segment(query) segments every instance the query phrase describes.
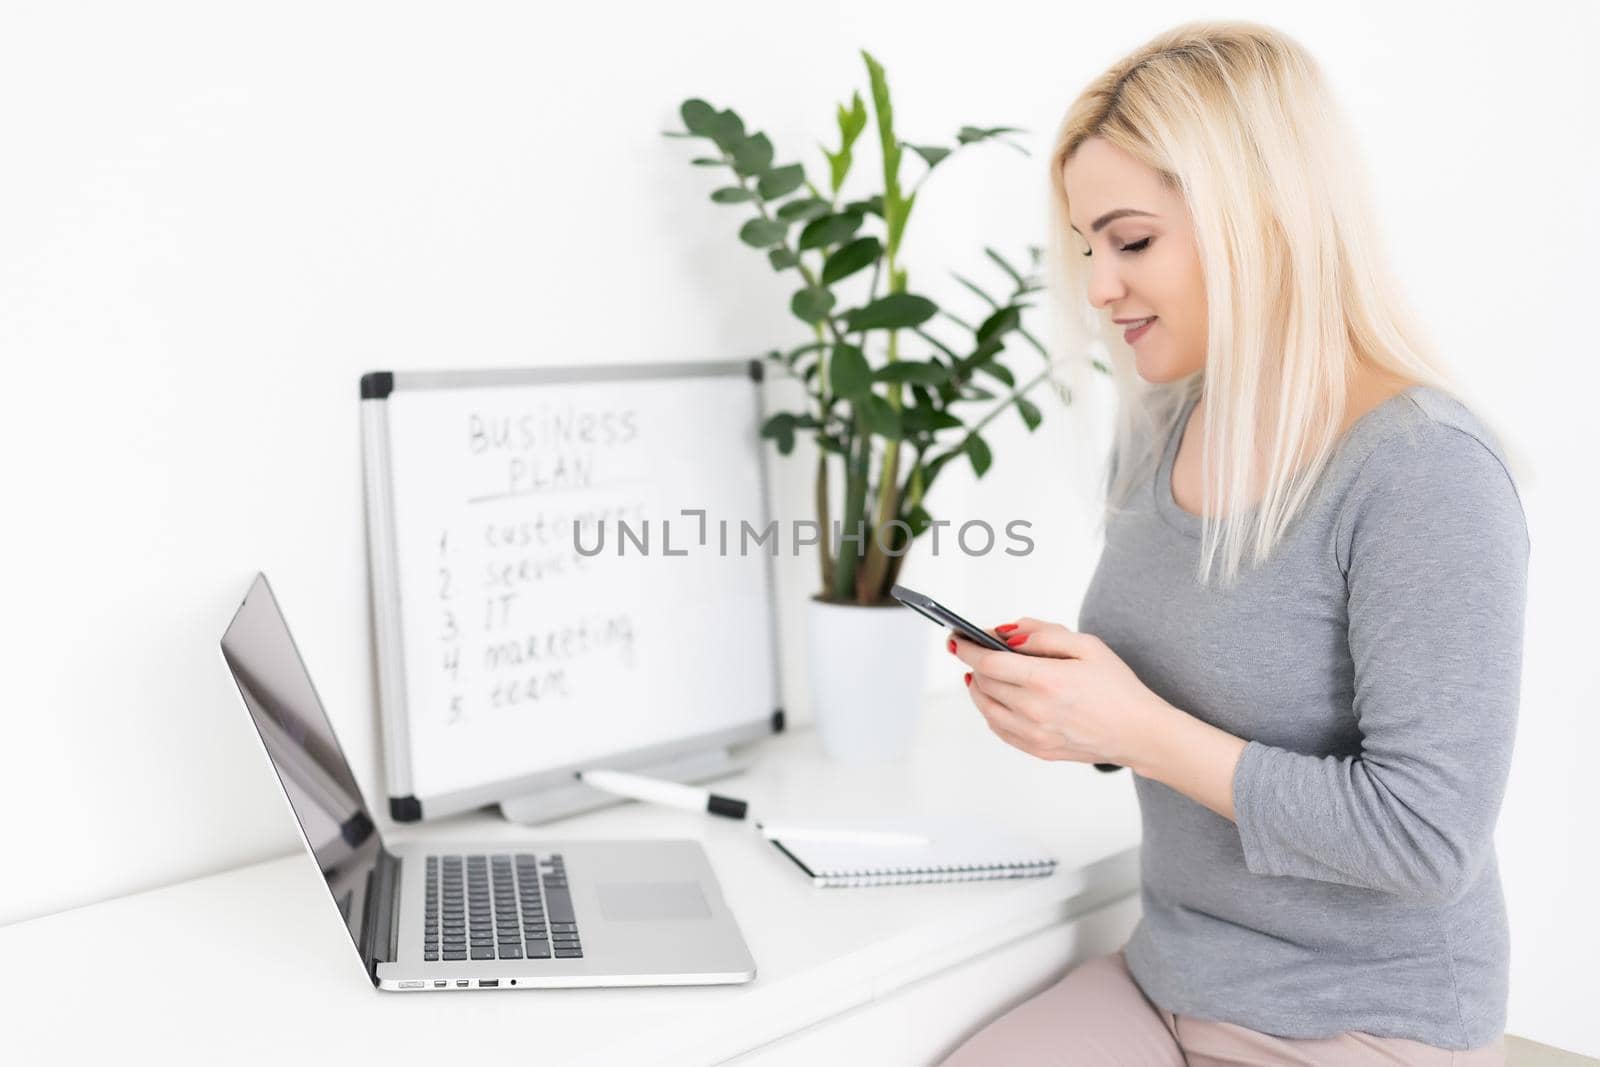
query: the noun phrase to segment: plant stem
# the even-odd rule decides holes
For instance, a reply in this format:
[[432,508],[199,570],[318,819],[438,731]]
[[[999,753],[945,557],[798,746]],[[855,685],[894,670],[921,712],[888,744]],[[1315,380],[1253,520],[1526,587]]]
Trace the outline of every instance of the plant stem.
[[[920,506],[924,493],[924,486],[922,478],[922,467],[926,446],[913,444],[914,454],[907,477],[904,491],[899,494],[899,513],[897,517],[910,528],[910,514]],[[909,535],[898,556],[889,557],[885,575],[882,580],[882,587],[885,591],[897,582],[902,565],[915,535]]]
[[[891,520],[897,517],[899,508],[898,471],[900,441],[892,439],[885,442],[885,451],[879,476],[875,518],[873,524],[874,535],[868,546],[860,587],[864,593],[863,603],[872,603],[882,598],[884,591],[882,586],[890,558],[878,542]],[[888,402],[897,415],[903,410],[903,397],[898,382],[888,385]],[[888,346],[888,364],[898,361],[898,330],[890,330]],[[890,278],[894,277],[892,258],[889,263]]]
[[[854,560],[848,569],[836,566],[829,542],[830,520],[828,452],[820,449],[814,491],[815,506],[821,528],[819,551],[819,566],[823,590],[834,588],[837,572],[843,569],[853,570]],[[817,401],[819,426],[825,432],[832,413],[833,402],[828,393],[828,348],[818,349]],[[835,344],[843,342],[831,315],[825,315],[821,321],[812,325],[818,341],[825,341],[829,335]],[[800,251],[795,250],[795,265],[809,287],[816,288],[817,279],[800,258]],[[771,222],[764,199],[758,193],[753,201],[761,218]],[[750,190],[747,178],[734,169],[740,188]],[[847,498],[853,496],[851,487],[856,481],[847,469]],[[815,198],[833,201],[820,195],[808,179],[805,185]],[[724,151],[723,160],[732,167],[732,158]],[[787,251],[789,243],[785,240],[778,246]],[[847,500],[847,515],[851,503]],[[864,493],[864,485],[857,492]]]
[[[853,453],[848,456],[844,514],[842,535],[853,534],[863,523],[864,501],[871,447],[871,435],[867,432],[862,415],[857,411],[855,418]],[[846,553],[842,539],[834,571],[833,595],[840,603],[852,599],[856,583],[856,573],[860,557],[860,547]]]

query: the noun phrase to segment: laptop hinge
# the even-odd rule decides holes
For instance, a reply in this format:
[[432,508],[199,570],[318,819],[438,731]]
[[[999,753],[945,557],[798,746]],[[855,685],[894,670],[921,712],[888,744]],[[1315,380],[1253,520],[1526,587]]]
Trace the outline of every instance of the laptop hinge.
[[363,956],[374,985],[378,983],[376,968],[378,963],[393,961],[397,956],[398,926],[399,917],[398,896],[400,880],[401,860],[380,846],[376,862],[369,876],[362,934]]

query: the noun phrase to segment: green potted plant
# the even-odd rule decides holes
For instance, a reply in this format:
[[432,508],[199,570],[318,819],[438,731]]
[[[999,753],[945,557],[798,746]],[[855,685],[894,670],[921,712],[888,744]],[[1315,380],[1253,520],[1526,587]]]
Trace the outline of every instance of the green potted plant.
[[[708,141],[714,150],[691,161],[728,172],[710,199],[753,212],[737,232],[741,242],[764,253],[773,270],[797,276],[789,311],[810,331],[806,341],[765,355],[771,366],[799,383],[807,401],[803,408],[772,413],[760,431],[788,455],[803,432],[818,446],[814,500],[820,530],[819,591],[809,603],[808,630],[812,707],[825,744],[840,759],[882,759],[897,756],[912,732],[930,638],[926,623],[889,597],[910,544],[931,527],[927,492],[948,464],[963,459],[981,479],[993,458],[982,431],[1009,411],[1034,431],[1043,415],[1028,395],[1047,382],[1070,404],[1050,355],[1024,324],[1030,295],[1042,290],[1036,276],[1041,250],[1033,245],[1022,269],[990,247],[984,251],[1010,287],[1000,296],[957,274],[956,280],[988,306],[981,321],[971,323],[911,289],[899,253],[918,193],[933,172],[966,147],[994,142],[1028,153],[1006,137],[1021,130],[962,126],[950,147],[899,141],[884,68],[864,50],[882,162],[880,190],[857,200],[840,198],[869,115],[859,92],[837,110],[839,148],[823,150],[829,168],[824,192],[798,163],[778,163],[767,135],[747,130],[739,114],[690,98],[679,109],[685,128],[665,135]],[[909,189],[902,187],[901,166],[907,148],[921,160],[921,175]],[[944,341],[928,328],[937,316],[963,330],[960,341]],[[1002,361],[1012,341],[1031,351],[1026,369]]]

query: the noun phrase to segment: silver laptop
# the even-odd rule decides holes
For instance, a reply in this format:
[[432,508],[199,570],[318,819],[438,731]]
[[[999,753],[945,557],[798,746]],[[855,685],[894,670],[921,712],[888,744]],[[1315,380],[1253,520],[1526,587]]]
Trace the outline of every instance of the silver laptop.
[[311,851],[371,981],[380,989],[405,991],[743,983],[755,977],[755,965],[702,848],[695,840],[536,840],[517,847],[503,842],[386,846],[360,793],[266,578],[258,574],[221,641],[222,652]]

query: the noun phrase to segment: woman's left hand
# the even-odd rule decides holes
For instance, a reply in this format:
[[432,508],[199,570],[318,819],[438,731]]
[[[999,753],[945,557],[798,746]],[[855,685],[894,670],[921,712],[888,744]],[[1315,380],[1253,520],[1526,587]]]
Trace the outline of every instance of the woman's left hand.
[[1041,759],[1110,763],[1137,768],[1170,705],[1141,682],[1131,669],[1098,637],[1032,618],[1021,618],[994,631],[1023,654],[987,649],[956,634],[954,654],[971,669],[968,678],[969,695],[996,735],[1011,745]]

